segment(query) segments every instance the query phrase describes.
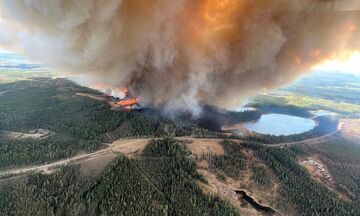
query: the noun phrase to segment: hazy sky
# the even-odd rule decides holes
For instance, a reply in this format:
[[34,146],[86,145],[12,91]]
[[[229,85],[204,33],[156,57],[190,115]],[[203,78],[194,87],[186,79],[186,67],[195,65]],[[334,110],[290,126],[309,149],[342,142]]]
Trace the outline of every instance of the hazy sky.
[[[314,71],[338,72],[355,74],[360,76],[360,51],[347,58],[330,60],[323,63],[313,67]],[[42,67],[41,63],[37,63],[30,60],[24,55],[15,53],[4,49],[0,49],[0,69],[14,69],[18,70],[22,69],[25,70],[34,69]]]
[[11,52],[3,50],[0,50],[0,72],[1,74],[1,69],[14,70],[27,70],[36,69],[42,67],[40,64],[30,61],[26,56],[21,55]]
[[329,60],[321,64],[314,67],[315,70],[326,71],[336,71],[350,73],[360,75],[360,52],[354,52],[350,57],[342,59],[337,59]]

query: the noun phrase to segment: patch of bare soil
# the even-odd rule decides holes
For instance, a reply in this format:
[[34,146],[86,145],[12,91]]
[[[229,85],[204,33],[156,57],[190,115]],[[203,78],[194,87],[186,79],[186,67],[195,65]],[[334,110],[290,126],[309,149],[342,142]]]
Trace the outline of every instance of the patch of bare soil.
[[56,134],[55,133],[55,132],[49,130],[43,129],[35,129],[37,130],[32,130],[27,133],[13,132],[8,131],[4,131],[0,132],[0,136],[2,136],[8,139],[12,139],[16,140],[23,139],[30,139],[39,140],[48,138]]
[[[276,178],[272,172],[264,163],[264,162],[257,158],[255,152],[250,150],[246,150],[242,153],[247,156],[246,167],[240,174],[240,178],[236,180],[232,180],[232,184],[238,189],[243,190],[250,196],[258,203],[262,205],[270,207],[274,209],[276,205],[275,201],[279,196],[277,191],[280,184],[275,180]],[[267,187],[260,185],[252,178],[253,174],[253,167],[262,167],[268,170],[269,175],[268,179],[269,183]],[[292,212],[288,212],[284,215],[292,215]],[[250,205],[246,207],[253,209]],[[261,215],[264,214],[261,212],[257,212]],[[275,210],[278,212],[280,211]]]
[[248,129],[244,127],[244,123],[238,123],[240,124],[230,125],[224,125],[222,128],[222,130],[226,132],[230,132],[237,135],[242,136],[246,136],[257,135],[257,133]]
[[229,202],[235,206],[240,206],[240,202],[234,188],[231,187],[233,186],[226,181],[220,181],[215,174],[208,169],[208,163],[206,160],[202,160],[197,162],[198,170],[198,172],[204,176],[208,183],[206,184],[199,182],[198,183],[205,193],[213,195],[218,195],[225,200],[229,201]]
[[305,167],[306,169],[314,179],[332,188],[334,187],[334,183],[333,179],[330,174],[325,164],[324,164],[315,156],[311,157],[307,157],[304,159],[300,159],[299,163]]
[[320,183],[324,185],[330,190],[336,193],[343,199],[348,200],[347,196],[340,192],[336,190],[336,184],[328,168],[325,163],[323,163],[319,155],[314,154],[310,156],[305,158],[301,158],[298,160],[300,165],[304,166],[313,179]]
[[77,162],[75,163],[80,165],[80,171],[82,175],[87,176],[95,176],[99,174],[108,164],[116,158],[119,154],[114,152],[108,151],[110,152],[104,152],[95,156],[91,156],[83,160]]
[[358,143],[360,143],[360,119],[341,119],[339,123],[338,129],[341,131],[343,136],[357,142]]
[[119,152],[126,155],[126,156],[131,158],[134,157],[141,155],[146,145],[148,144],[149,140],[147,139],[121,139],[114,142],[109,146],[112,150],[114,152]]
[[[239,196],[235,191],[242,190],[246,190],[247,194],[250,196],[258,203],[265,206],[274,206],[278,195],[277,193],[278,185],[275,181],[275,176],[268,180],[271,181],[271,187],[267,188],[264,188],[257,184],[252,178],[252,171],[251,167],[254,163],[262,166],[266,166],[262,161],[258,160],[252,151],[247,150],[243,152],[247,157],[247,168],[239,173],[240,179],[234,179],[227,177],[224,179],[219,179],[219,177],[216,173],[216,171],[209,168],[209,162],[203,159],[196,162],[197,166],[198,172],[204,176],[208,183],[206,184],[199,182],[199,185],[205,193],[210,194],[215,194],[226,200],[239,209],[239,210],[242,215],[257,216],[264,215],[264,212],[259,211],[252,206],[248,204],[244,204],[243,200]],[[285,215],[291,215],[290,213]]]
[[187,148],[190,150],[193,155],[200,156],[204,154],[220,155],[224,155],[224,150],[220,143],[219,144],[220,140],[214,139],[202,139],[184,138],[177,138],[180,140],[185,140]]

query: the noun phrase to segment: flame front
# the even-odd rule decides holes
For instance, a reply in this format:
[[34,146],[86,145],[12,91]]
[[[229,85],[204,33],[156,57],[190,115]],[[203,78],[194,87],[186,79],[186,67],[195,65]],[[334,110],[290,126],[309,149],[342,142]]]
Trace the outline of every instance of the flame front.
[[116,104],[123,107],[131,106],[136,105],[138,104],[138,100],[135,98],[131,98],[127,99],[121,100],[115,103]]

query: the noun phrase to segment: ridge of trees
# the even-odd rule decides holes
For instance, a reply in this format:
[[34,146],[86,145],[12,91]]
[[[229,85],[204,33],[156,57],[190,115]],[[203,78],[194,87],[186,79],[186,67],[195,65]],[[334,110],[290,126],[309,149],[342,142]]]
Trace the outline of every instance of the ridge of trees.
[[129,216],[154,215],[219,215],[232,216],[239,215],[238,210],[216,196],[206,195],[198,186],[197,181],[204,181],[197,172],[195,163],[190,160],[182,142],[169,138],[152,141],[146,146],[142,158],[130,159],[123,156],[116,158],[102,173],[91,179],[85,179],[81,174],[78,166],[66,166],[51,174],[35,174],[25,178],[21,178],[15,181],[0,182],[0,215],[8,216],[17,215],[52,215],[56,216],[65,215],[125,215]]

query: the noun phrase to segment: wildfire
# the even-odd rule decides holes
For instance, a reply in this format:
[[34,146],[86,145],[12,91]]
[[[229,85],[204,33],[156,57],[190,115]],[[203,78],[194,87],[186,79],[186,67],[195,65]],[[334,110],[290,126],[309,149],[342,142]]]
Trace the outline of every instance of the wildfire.
[[121,100],[117,102],[114,103],[120,106],[125,107],[136,105],[138,104],[138,100],[135,98],[131,98],[127,99]]
[[57,1],[45,1],[39,6],[36,1],[20,0],[0,0],[1,10],[5,17],[19,23],[19,30],[13,35],[23,35],[27,37],[13,37],[15,45],[19,44],[26,54],[48,66],[80,74],[79,83],[104,82],[112,85],[94,84],[93,88],[103,92],[102,97],[124,105],[135,104],[135,100],[123,86],[129,87],[130,93],[135,92],[143,104],[163,108],[166,112],[181,111],[189,111],[197,117],[201,111],[201,104],[209,104],[226,108],[250,96],[263,89],[271,89],[288,84],[317,64],[329,65],[333,68],[343,66],[353,70],[359,66],[360,58],[356,57],[344,66],[343,56],[360,49],[360,20],[359,7],[354,1],[310,0],[182,0],[178,1],[160,0],[118,0],[114,1],[94,0],[80,8],[78,0],[67,0],[65,5]]
[[95,89],[102,92],[107,95],[107,96],[112,98],[110,102],[111,105],[117,107],[115,106],[119,106],[124,109],[131,109],[135,106],[139,106],[139,101],[137,98],[129,96],[129,92],[128,88],[124,87],[112,87],[102,83],[96,83],[92,85],[91,84],[90,88]]
[[108,96],[112,96],[113,97],[122,99],[126,97],[128,94],[128,88],[124,87],[114,87],[101,83],[97,83],[90,85],[90,88],[97,90],[101,92],[102,92]]

